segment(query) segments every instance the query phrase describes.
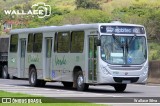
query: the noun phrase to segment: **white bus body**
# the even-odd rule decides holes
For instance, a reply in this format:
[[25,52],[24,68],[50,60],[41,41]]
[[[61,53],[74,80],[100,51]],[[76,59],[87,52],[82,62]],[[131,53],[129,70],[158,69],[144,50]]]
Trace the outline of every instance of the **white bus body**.
[[147,38],[145,29],[142,25],[119,23],[98,23],[96,24],[79,24],[75,25],[53,26],[43,27],[37,28],[17,29],[11,31],[9,52],[8,53],[8,72],[11,77],[28,78],[31,86],[44,86],[46,81],[59,81],[63,83],[67,87],[75,87],[79,90],[84,90],[88,88],[88,85],[97,85],[101,84],[108,85],[112,85],[116,91],[124,91],[128,83],[145,83],[147,79],[148,67],[148,59]]

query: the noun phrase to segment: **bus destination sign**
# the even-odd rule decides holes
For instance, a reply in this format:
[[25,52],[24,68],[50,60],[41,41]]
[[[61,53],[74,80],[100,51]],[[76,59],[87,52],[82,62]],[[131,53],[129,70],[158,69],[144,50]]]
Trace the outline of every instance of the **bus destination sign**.
[[145,32],[143,27],[131,26],[101,26],[100,29],[101,33],[105,33],[116,34],[144,34]]

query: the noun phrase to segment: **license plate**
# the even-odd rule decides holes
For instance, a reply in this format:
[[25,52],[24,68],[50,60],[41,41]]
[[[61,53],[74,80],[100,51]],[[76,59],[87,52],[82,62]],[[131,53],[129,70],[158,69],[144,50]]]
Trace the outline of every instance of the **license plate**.
[[127,84],[132,82],[129,80],[123,80],[122,83]]

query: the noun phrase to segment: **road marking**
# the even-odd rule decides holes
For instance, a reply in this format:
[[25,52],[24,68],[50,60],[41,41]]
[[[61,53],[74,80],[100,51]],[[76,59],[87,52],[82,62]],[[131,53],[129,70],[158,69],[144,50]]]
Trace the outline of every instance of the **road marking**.
[[159,85],[155,86],[157,85],[147,85],[135,84],[131,84],[129,85],[134,86],[141,87],[139,86],[151,87],[160,87]]
[[145,86],[148,87],[160,87],[160,86]]
[[125,97],[123,96],[112,96],[115,97]]
[[[51,97],[94,97],[92,96],[97,97],[125,97],[120,95],[122,94],[118,95],[120,94],[117,95],[117,92],[114,96],[114,94],[109,95],[106,93],[90,92],[81,92],[74,90],[69,90],[65,89],[61,90],[60,88],[60,90],[56,88],[52,87],[54,88],[39,88],[27,86],[20,86],[10,85],[0,84],[0,89],[10,92],[15,92],[24,93],[32,95],[42,95],[48,97],[46,96]],[[132,85],[130,86],[135,86],[142,87],[141,85]],[[152,87],[150,86],[145,86],[148,87]],[[154,87],[156,87],[155,85]]]
[[0,84],[0,86],[3,86],[10,87],[14,85],[6,85]]
[[52,89],[45,89],[43,90],[49,91]]

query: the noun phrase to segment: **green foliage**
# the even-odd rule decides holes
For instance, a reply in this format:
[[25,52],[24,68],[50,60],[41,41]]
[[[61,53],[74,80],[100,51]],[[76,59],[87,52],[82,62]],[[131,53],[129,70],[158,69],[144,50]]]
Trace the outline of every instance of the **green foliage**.
[[111,18],[109,14],[100,10],[90,9],[87,10],[81,9],[77,10],[71,12],[64,15],[56,15],[49,19],[45,24],[48,25],[59,25],[70,24],[74,24],[89,23],[101,23],[110,22],[111,20]]
[[149,42],[148,46],[149,44],[149,60],[160,60],[160,43],[157,41],[152,41],[150,42]]
[[[160,34],[159,28],[160,30],[160,21],[159,23],[160,18],[160,4],[155,0],[154,1],[156,2],[137,1],[137,3],[135,3],[128,7],[118,8],[117,8],[112,11],[112,15],[115,20],[117,18],[122,20],[122,22],[130,23],[141,24],[145,26],[149,39],[155,39],[160,41],[160,36],[159,32]],[[159,5],[157,5],[158,3]],[[156,10],[158,11],[155,11]]]
[[73,24],[88,23],[100,23],[109,22],[111,19],[110,15],[107,13],[100,10],[90,9],[86,10],[82,9],[78,10],[76,10],[70,13],[65,15],[64,17],[65,17],[63,21],[64,24]]
[[[45,26],[56,25],[72,24],[91,23],[106,23],[112,21],[110,20],[115,20],[119,19],[123,22],[127,23],[140,24],[145,26],[147,32],[148,38],[149,39],[153,40],[160,41],[160,4],[159,0],[113,0],[109,3],[108,0],[26,0],[7,0],[5,1],[0,1],[0,24],[1,26],[3,22],[7,20],[13,20],[18,21],[23,23],[18,25],[13,25],[13,28],[24,28],[24,27],[28,28]],[[26,11],[30,9],[33,4],[37,3],[39,2],[43,2],[50,5],[52,10],[51,16],[41,19],[36,16],[32,17],[33,16],[26,16],[6,15],[4,14],[3,9],[13,9],[20,10],[22,9]],[[159,43],[154,42],[152,42],[148,44],[150,49],[149,52],[149,59],[151,60],[155,60],[159,59],[160,61],[160,50],[159,46],[160,47]],[[0,29],[0,33],[2,32]]]
[[45,25],[62,25],[62,20],[63,22],[64,17],[60,15],[57,15],[51,18],[47,21],[46,20]]
[[77,9],[81,8],[90,9],[101,9],[101,8],[98,2],[96,1],[98,0],[76,0],[75,2]]

